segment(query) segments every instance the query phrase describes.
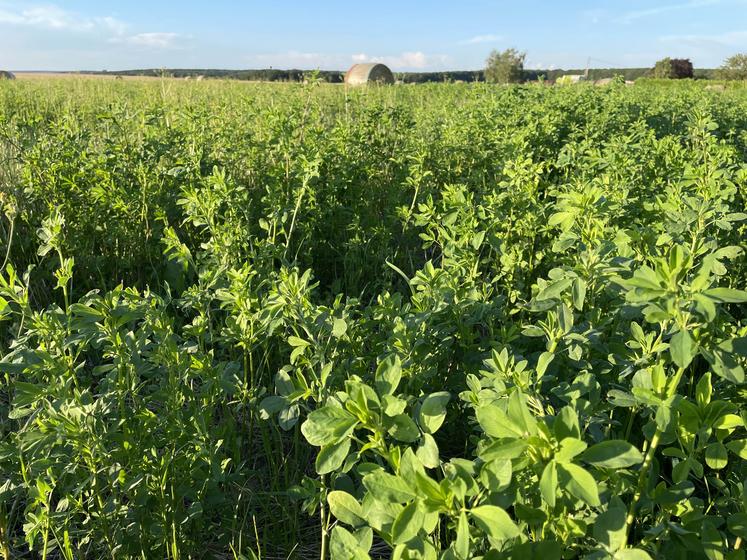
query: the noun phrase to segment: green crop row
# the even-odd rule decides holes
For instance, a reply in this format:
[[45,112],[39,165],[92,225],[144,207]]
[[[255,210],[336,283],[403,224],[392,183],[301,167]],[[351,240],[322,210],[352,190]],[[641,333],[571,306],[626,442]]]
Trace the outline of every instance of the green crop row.
[[747,90],[706,91],[698,83],[561,87],[454,84],[349,90],[327,84],[72,80],[0,83],[0,559],[118,558],[525,559],[742,558],[747,531],[747,291]]

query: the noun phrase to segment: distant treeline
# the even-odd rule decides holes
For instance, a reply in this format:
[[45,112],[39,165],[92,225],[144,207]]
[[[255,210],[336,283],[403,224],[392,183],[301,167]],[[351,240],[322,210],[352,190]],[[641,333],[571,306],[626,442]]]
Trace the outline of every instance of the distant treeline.
[[[137,70],[111,71],[85,71],[81,74],[103,74],[127,76],[166,76],[178,78],[216,78],[255,81],[284,82],[302,82],[310,72],[306,70],[294,69],[285,70],[275,69],[237,70],[206,69],[141,69]],[[481,69],[476,71],[399,72],[395,73],[396,79],[404,83],[456,82],[477,82],[484,81],[484,73]],[[642,77],[652,77],[652,68],[589,68],[589,80],[595,80],[620,76],[627,80],[635,80]],[[552,81],[564,75],[585,74],[585,69],[556,69],[552,70],[525,70],[524,74],[526,81],[535,81],[541,78]],[[317,78],[329,83],[340,83],[344,81],[345,71],[317,71]],[[694,74],[696,79],[713,79],[715,70],[710,69],[695,69]]]
[[[133,70],[113,71],[86,71],[80,73],[87,74],[104,74],[122,76],[165,76],[177,78],[195,78],[200,77],[254,81],[289,82],[299,82],[304,80],[304,76],[310,73],[308,70],[292,69],[285,70],[275,69],[235,70],[212,69],[137,69]],[[329,83],[340,83],[344,81],[344,72],[336,71],[318,71],[318,77]]]
[[[621,76],[626,80],[633,81],[640,78],[653,76],[653,68],[595,68],[589,70],[589,80],[596,80]],[[536,80],[543,76],[548,80],[555,80],[564,75],[582,75],[587,71],[584,69],[559,69],[555,70],[525,70],[525,75],[527,80]],[[694,78],[699,79],[713,79],[715,70],[711,69],[694,69]]]

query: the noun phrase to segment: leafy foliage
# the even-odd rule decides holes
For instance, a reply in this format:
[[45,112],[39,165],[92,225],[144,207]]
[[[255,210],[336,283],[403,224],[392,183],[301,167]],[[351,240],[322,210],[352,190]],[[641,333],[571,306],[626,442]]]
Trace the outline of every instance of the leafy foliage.
[[276,557],[498,559],[543,557],[548,559],[742,558],[747,529],[747,437],[744,384],[747,361],[746,222],[747,94],[735,89],[714,97],[693,83],[565,88],[449,84],[348,91],[313,80],[306,84],[256,85],[208,82],[18,82],[0,86],[0,191],[3,262],[0,286],[0,556],[7,558],[249,558]]
[[732,56],[725,60],[718,72],[719,78],[729,80],[747,80],[747,53],[740,53]]
[[659,79],[673,79],[694,78],[693,66],[689,59],[672,59],[668,57],[658,61],[657,62],[653,70],[653,77]]
[[516,83],[522,81],[524,77],[524,64],[527,53],[521,53],[515,49],[511,48],[501,52],[493,50],[486,61],[485,78],[487,82],[504,84],[509,83]]

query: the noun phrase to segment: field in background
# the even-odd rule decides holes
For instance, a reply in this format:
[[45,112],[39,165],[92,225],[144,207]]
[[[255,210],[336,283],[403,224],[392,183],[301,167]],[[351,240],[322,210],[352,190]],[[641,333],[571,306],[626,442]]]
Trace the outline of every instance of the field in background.
[[152,80],[158,78],[155,76],[121,76],[110,74],[94,74],[66,72],[15,72],[14,74],[18,80],[37,80],[66,79],[98,79],[113,80],[117,79],[132,80]]
[[486,558],[741,558],[747,523],[747,442],[744,373],[747,339],[746,291],[747,90],[708,91],[698,82],[559,87],[452,84],[352,89],[323,85],[139,79],[122,81],[23,75],[0,85],[0,556],[8,558]]

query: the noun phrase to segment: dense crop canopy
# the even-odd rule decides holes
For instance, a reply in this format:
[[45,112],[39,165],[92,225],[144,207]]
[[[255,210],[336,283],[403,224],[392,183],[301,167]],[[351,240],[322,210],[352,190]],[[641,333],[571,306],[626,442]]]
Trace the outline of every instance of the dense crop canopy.
[[296,558],[551,559],[742,558],[747,529],[747,412],[744,387],[747,362],[747,209],[747,95],[744,90],[706,91],[697,83],[572,87],[459,85],[407,86],[349,91],[332,85],[22,80],[0,84],[0,260],[0,558]]

